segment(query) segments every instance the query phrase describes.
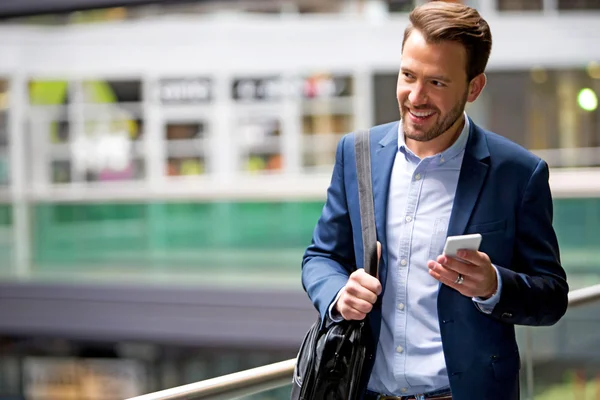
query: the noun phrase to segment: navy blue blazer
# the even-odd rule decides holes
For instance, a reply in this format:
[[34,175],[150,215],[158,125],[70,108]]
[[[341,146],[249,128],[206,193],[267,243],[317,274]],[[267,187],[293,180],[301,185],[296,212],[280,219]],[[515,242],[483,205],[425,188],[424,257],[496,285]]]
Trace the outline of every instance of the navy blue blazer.
[[[548,180],[549,170],[545,162],[511,141],[478,127],[470,120],[471,124],[448,230],[448,236],[480,232],[483,238],[480,249],[487,254],[499,270],[503,286],[499,302],[489,316],[478,310],[472,300],[447,286],[440,284],[437,304],[443,349],[452,392],[455,399],[509,400],[518,398],[520,359],[515,336],[514,325],[544,326],[556,323],[566,313],[568,288],[565,272],[560,263],[558,243],[552,224],[553,207]],[[343,137],[338,145],[335,164],[326,202],[313,234],[312,242],[305,252],[302,265],[302,285],[322,317],[326,317],[328,308],[352,271],[362,267],[363,254],[353,135]],[[372,127],[370,134],[373,186],[377,236],[383,247],[379,275],[384,291],[387,271],[386,213],[390,178],[394,159],[398,149],[398,122]],[[368,318],[378,339],[380,330],[381,314],[381,295]]]

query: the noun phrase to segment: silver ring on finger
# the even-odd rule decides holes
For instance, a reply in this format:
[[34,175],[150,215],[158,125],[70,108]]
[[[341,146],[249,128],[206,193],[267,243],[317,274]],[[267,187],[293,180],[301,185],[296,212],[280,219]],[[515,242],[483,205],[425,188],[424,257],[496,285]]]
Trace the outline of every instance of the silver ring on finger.
[[460,284],[459,285],[463,283],[464,282],[464,278],[462,274],[458,273],[457,279],[453,282],[456,284]]

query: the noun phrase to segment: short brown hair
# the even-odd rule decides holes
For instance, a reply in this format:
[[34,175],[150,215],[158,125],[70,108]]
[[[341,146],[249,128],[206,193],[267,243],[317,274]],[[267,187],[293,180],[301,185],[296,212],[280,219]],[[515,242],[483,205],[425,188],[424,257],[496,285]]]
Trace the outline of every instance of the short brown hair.
[[431,1],[414,9],[409,16],[410,23],[405,30],[403,39],[402,48],[413,30],[418,30],[428,43],[439,43],[445,41],[452,41],[462,44],[466,50],[467,60],[466,70],[468,81],[484,72],[491,52],[492,42],[491,32],[488,24],[475,9],[461,4],[442,1]]

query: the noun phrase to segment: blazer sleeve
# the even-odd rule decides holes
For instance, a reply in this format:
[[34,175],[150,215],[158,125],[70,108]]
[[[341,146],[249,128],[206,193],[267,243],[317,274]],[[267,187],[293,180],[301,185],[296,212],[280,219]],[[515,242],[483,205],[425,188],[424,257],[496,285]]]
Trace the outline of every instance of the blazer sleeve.
[[549,171],[546,163],[540,159],[527,185],[517,214],[516,237],[513,262],[510,269],[498,267],[503,286],[500,301],[494,309],[492,315],[508,323],[524,325],[546,326],[555,324],[565,313],[568,305],[568,286],[565,272],[561,265],[557,238],[552,225],[553,215],[552,199],[549,184]]
[[336,159],[330,185],[327,192],[327,198],[321,215],[315,227],[311,243],[305,252],[302,263],[302,284],[312,302],[320,314],[323,322],[328,313],[328,308],[338,293],[345,285],[348,280],[350,272],[356,269],[351,223],[346,196],[344,180],[344,143],[348,138],[348,134],[339,141],[336,153]]

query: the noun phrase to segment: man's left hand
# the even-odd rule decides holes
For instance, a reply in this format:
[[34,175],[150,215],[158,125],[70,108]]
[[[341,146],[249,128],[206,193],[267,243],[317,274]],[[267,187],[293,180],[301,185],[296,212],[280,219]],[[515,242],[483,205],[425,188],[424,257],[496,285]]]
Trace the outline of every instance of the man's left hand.
[[[487,254],[478,251],[470,250],[460,250],[457,254],[460,259],[449,257],[445,255],[441,255],[437,257],[437,261],[431,260],[428,262],[429,274],[442,283],[455,289],[465,296],[485,299],[489,298],[496,292],[498,284],[496,272]],[[460,274],[463,279],[462,283],[456,283]]]

